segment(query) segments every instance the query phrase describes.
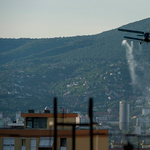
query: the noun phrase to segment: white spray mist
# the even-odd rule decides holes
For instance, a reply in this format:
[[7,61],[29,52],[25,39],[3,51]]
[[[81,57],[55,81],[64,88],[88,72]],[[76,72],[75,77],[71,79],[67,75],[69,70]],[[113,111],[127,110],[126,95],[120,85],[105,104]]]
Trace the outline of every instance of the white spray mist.
[[128,44],[126,40],[123,40],[122,43],[123,47],[124,45],[126,50],[126,55],[129,65],[130,73],[132,81],[133,84],[137,84],[137,77],[135,73],[135,68],[137,64],[137,63],[134,59],[133,52],[132,54],[133,50],[133,41],[131,41],[131,45]]
[[130,46],[126,40],[124,40],[123,39],[122,44],[125,47],[126,51],[126,57],[128,61],[129,68],[132,81],[133,84],[136,85],[143,94],[144,97],[149,97],[150,100],[150,92],[149,94],[150,88],[150,84],[149,75],[148,77],[149,73],[148,74],[147,69],[150,67],[146,65],[147,63],[144,58],[142,54],[142,48],[140,44],[139,46],[139,50],[136,50],[135,53],[137,57],[138,55],[138,60],[135,60],[133,53],[133,41],[131,41],[131,45]]

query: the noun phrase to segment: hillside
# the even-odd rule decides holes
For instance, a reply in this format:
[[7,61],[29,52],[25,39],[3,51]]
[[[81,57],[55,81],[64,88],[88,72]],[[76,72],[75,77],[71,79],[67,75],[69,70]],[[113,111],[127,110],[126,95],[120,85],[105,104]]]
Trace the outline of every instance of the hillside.
[[[32,108],[36,110],[40,110],[47,106],[52,107],[53,103],[53,97],[57,95],[59,106],[63,106],[71,110],[79,110],[87,114],[89,97],[93,97],[94,101],[94,111],[98,112],[107,111],[107,108],[113,108],[118,109],[118,102],[124,99],[132,102],[134,107],[135,100],[139,98],[137,97],[143,96],[143,92],[136,86],[133,87],[127,60],[126,59],[126,53],[125,49],[121,44],[124,35],[132,35],[120,32],[116,29],[115,29],[95,35],[83,36],[42,39],[0,39],[0,111],[3,111],[10,116],[13,117],[12,112],[14,113],[18,111],[24,112]],[[142,61],[146,70],[148,75],[150,70],[148,65],[144,64],[149,64],[150,48],[149,44],[142,44],[142,52],[139,56],[136,51],[139,47],[138,42],[134,42],[134,51],[133,51],[136,61]],[[150,18],[142,20],[122,26],[122,28],[147,31],[150,23]],[[137,74],[143,78],[142,71],[137,70]],[[149,77],[148,77],[147,81],[149,81]]]

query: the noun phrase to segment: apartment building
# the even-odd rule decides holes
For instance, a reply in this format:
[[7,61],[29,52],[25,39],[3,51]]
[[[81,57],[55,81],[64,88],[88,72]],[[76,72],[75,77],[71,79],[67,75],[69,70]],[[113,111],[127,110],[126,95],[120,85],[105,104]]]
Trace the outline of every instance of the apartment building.
[[[51,113],[47,111],[48,112],[42,113],[34,113],[34,111],[30,111],[27,113],[21,113],[21,117],[24,117],[24,128],[22,129],[8,129],[10,128],[4,129],[0,129],[0,150],[53,150],[54,148],[54,118],[54,114]],[[71,150],[72,148],[72,127],[70,126],[60,126],[60,124],[57,128],[57,150]],[[76,128],[75,133],[75,149],[78,150],[90,150],[90,137],[89,130],[80,130]],[[102,130],[96,129],[98,130],[93,130],[93,149],[96,150],[102,149],[104,150],[108,150],[108,130]],[[60,123],[68,123],[73,124],[77,123],[75,118],[79,115],[75,113],[58,113],[57,116],[57,122]]]

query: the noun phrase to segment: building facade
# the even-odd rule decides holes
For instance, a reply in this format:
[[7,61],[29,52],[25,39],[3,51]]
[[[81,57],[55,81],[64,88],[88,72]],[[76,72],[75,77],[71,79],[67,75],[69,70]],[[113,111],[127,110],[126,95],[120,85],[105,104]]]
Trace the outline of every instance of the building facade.
[[[0,129],[0,150],[53,150],[54,148],[54,123],[53,125],[54,118],[54,114],[50,113],[22,113],[20,117],[24,117],[25,122],[24,123],[24,128],[22,129]],[[72,148],[72,127],[66,126],[58,126],[57,131],[57,150],[71,150]],[[89,130],[80,130],[76,129],[75,132],[75,149],[78,150],[90,150],[90,134]],[[100,150],[98,149],[108,150],[108,130],[93,130],[93,150]],[[77,114],[64,114],[60,113],[62,114],[57,114],[57,122],[60,123],[76,123],[76,120]]]
[[120,130],[129,130],[129,116],[130,104],[124,100],[122,101],[120,101],[119,108],[119,126]]

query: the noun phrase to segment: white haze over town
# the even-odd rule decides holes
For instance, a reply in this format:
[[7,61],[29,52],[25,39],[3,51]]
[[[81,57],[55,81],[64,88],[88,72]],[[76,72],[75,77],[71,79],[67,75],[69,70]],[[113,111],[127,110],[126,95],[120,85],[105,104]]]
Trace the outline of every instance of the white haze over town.
[[97,34],[109,30],[114,29],[126,24],[144,19],[149,17],[149,11],[150,1],[148,0],[140,1],[142,0],[93,0],[95,1],[89,0],[1,0],[0,3],[0,38],[41,38],[64,37],[82,35],[88,35]]

